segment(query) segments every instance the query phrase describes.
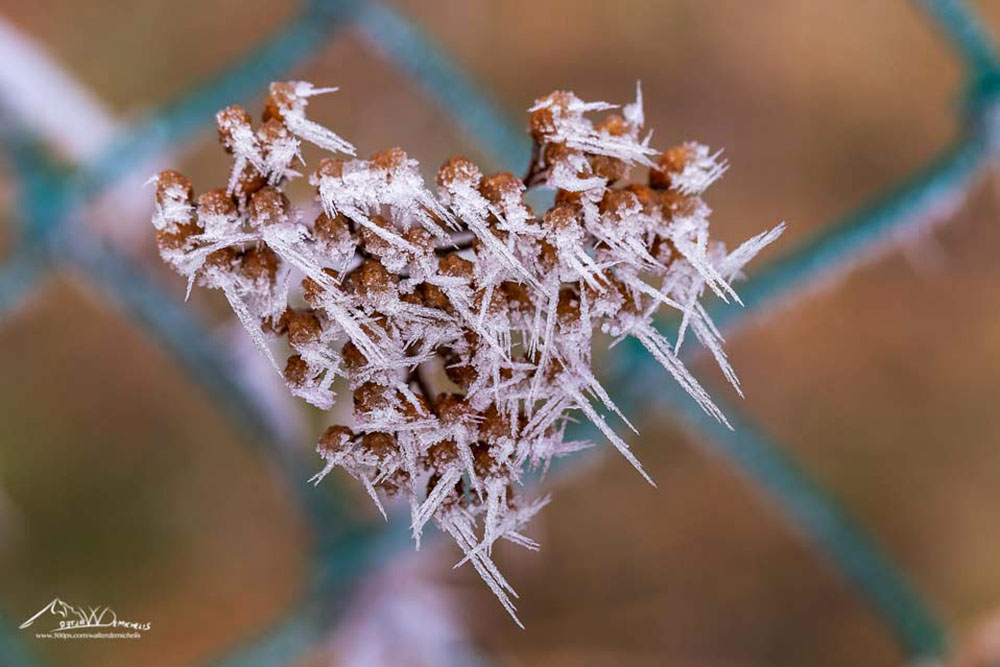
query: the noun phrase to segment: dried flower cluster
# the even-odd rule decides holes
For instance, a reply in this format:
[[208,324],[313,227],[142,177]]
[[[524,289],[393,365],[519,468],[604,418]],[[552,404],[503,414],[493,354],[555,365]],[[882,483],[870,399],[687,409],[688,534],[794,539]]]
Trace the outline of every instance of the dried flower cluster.
[[[324,158],[309,176],[323,211],[311,222],[282,194],[282,184],[297,175],[302,140],[334,153],[354,155],[354,146],[305,117],[310,97],[326,91],[302,82],[272,83],[261,125],[255,129],[246,110],[232,105],[217,115],[221,143],[234,159],[227,186],[195,196],[189,180],[172,170],[158,174],[154,220],[161,256],[192,283],[221,290],[261,351],[275,363],[268,341],[284,337],[293,352],[281,372],[292,393],[325,410],[333,404],[332,382],[343,375],[352,389],[355,425],[329,427],[316,448],[326,463],[316,483],[338,465],[360,481],[384,515],[379,495],[400,495],[410,503],[414,539],[431,519],[457,542],[470,562],[513,616],[512,589],[491,560],[491,545],[502,538],[535,550],[538,545],[520,531],[548,500],[523,500],[518,487],[527,470],[546,468],[551,459],[589,445],[564,439],[571,412],[580,411],[648,479],[637,459],[601,414],[610,410],[627,423],[591,370],[592,337],[597,329],[616,339],[633,335],[707,413],[726,420],[677,355],[688,330],[709,350],[737,390],[738,383],[700,299],[707,288],[723,299],[738,299],[730,283],[753,256],[782,233],[782,225],[749,240],[731,252],[708,238],[708,208],[700,196],[727,168],[708,148],[691,142],[658,154],[640,134],[644,123],[641,96],[615,114],[613,104],[583,102],[570,92],[556,92],[538,100],[529,112],[535,151],[525,178],[507,172],[485,175],[465,157],[450,157],[438,171],[436,193],[426,187],[416,162],[398,147],[379,151],[368,160]],[[538,186],[555,189],[555,205],[540,217],[525,203],[525,190]],[[683,314],[674,344],[657,331],[653,318],[663,306]],[[633,167],[642,167],[645,183],[629,179]],[[609,112],[596,124],[587,116],[594,112]]]

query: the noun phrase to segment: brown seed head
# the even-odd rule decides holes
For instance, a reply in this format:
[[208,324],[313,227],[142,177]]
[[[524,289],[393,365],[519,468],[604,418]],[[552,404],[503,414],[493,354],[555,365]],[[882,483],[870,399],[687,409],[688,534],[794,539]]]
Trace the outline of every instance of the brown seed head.
[[294,354],[288,358],[283,374],[286,381],[291,387],[303,387],[310,380],[308,365],[300,355]]
[[321,212],[317,217],[314,223],[313,230],[313,237],[322,244],[328,246],[333,246],[342,244],[349,240],[351,236],[350,227],[347,218],[340,213],[332,219],[325,213]]
[[203,265],[205,270],[215,269],[227,273],[231,272],[240,264],[240,254],[238,250],[232,247],[226,247],[215,251],[207,256]]
[[[311,278],[307,277],[301,282],[303,298],[306,303],[313,307],[320,307],[322,300],[321,296],[325,293],[325,288]],[[339,279],[339,274],[333,269],[324,267],[323,272],[335,280]]]
[[639,203],[637,197],[631,191],[625,190],[608,189],[605,193],[599,205],[599,209],[600,213],[614,220],[620,220],[622,210],[636,208]]
[[266,186],[253,193],[250,199],[249,214],[254,225],[263,226],[287,222],[291,205],[284,193],[274,187]]
[[234,216],[238,215],[238,211],[235,201],[228,195],[224,189],[214,189],[205,192],[198,197],[198,210],[200,214],[215,215]]
[[241,259],[241,269],[244,275],[254,281],[266,281],[272,285],[275,281],[281,260],[277,254],[267,245],[252,246],[244,252]]
[[578,216],[578,212],[572,206],[561,204],[553,206],[545,215],[543,219],[543,226],[547,229],[556,232],[577,227],[580,223]]
[[391,273],[376,259],[365,259],[360,266],[349,274],[344,282],[346,289],[363,299],[369,299],[373,297],[386,295],[395,290],[398,280],[397,276]]
[[179,199],[187,202],[193,204],[194,199],[193,188],[190,180],[177,171],[171,170],[164,170],[157,175],[156,182],[156,200],[161,206],[165,205],[168,201],[175,201]]
[[346,449],[354,438],[354,432],[349,428],[342,425],[333,425],[326,429],[319,439],[317,446],[317,452],[325,457],[332,456]]
[[442,423],[449,425],[453,424],[457,424],[466,420],[473,416],[474,412],[463,395],[452,393],[440,393],[435,402],[435,411]]
[[666,189],[670,187],[672,180],[670,176],[681,173],[692,157],[690,149],[683,144],[672,148],[661,154],[656,161],[657,167],[650,169],[649,180],[650,186],[656,189]]
[[441,257],[438,263],[440,272],[446,276],[470,280],[472,279],[474,266],[472,262],[461,257],[455,253],[450,253]]
[[353,400],[355,412],[359,414],[363,414],[378,410],[387,408],[390,403],[390,398],[395,392],[384,385],[380,385],[374,382],[365,382],[353,392]]
[[265,101],[265,105],[263,113],[263,119],[265,122],[269,120],[274,119],[284,122],[284,115],[285,111],[294,107],[297,101],[294,82],[274,82],[270,84],[269,93]]
[[469,160],[461,155],[455,155],[447,160],[440,168],[437,175],[437,183],[439,187],[449,189],[458,184],[463,183],[478,188],[483,177],[481,171]]
[[314,182],[325,178],[340,178],[343,176],[344,160],[335,158],[323,157],[314,173]]
[[483,179],[479,188],[481,195],[494,205],[499,205],[503,203],[505,199],[513,196],[519,198],[525,189],[524,185],[520,179],[510,172],[500,172],[488,176]]
[[279,321],[279,326],[287,331],[289,342],[292,346],[298,346],[305,345],[319,339],[322,329],[321,323],[314,310],[308,310],[298,311],[288,308]]
[[578,291],[568,288],[560,290],[557,308],[557,317],[560,325],[567,328],[577,325],[580,321],[581,316],[580,301]]
[[379,151],[373,154],[370,161],[376,166],[382,169],[392,172],[404,165],[408,158],[406,153],[401,147],[391,147]]
[[234,132],[238,128],[242,127],[247,128],[252,128],[252,119],[248,112],[240,105],[232,105],[220,111],[216,114],[216,118],[219,134],[220,142],[227,152],[232,153],[234,142]]
[[557,128],[557,120],[564,115],[573,97],[572,93],[565,91],[556,91],[544,97],[537,99],[534,106],[547,101],[549,104],[530,113],[529,118],[529,125],[532,138],[539,144],[544,143],[548,136],[554,133]]
[[341,354],[346,368],[350,371],[354,371],[362,368],[368,364],[368,360],[356,345],[352,341],[348,341],[342,346]]
[[379,432],[365,433],[361,439],[361,446],[371,453],[375,455],[380,459],[385,459],[398,453],[399,449],[396,437],[389,433]]
[[449,439],[434,444],[429,447],[424,457],[424,462],[427,467],[432,470],[440,470],[449,464],[457,460],[459,456],[457,445],[454,440]]

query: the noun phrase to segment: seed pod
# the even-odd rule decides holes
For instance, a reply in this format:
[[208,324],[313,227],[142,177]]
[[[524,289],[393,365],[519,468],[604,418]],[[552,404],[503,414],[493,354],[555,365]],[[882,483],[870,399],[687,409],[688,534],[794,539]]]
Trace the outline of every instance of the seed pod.
[[239,104],[229,106],[217,113],[216,118],[220,142],[228,153],[233,153],[239,134],[243,129],[252,133],[252,120],[250,114]]
[[326,429],[319,439],[316,450],[321,455],[325,458],[331,457],[345,450],[350,444],[354,438],[354,433],[350,428],[340,425],[332,425]]
[[447,160],[440,168],[437,175],[437,183],[440,188],[450,189],[462,184],[467,185],[473,188],[478,188],[483,178],[481,171],[473,163],[463,156],[455,155]]

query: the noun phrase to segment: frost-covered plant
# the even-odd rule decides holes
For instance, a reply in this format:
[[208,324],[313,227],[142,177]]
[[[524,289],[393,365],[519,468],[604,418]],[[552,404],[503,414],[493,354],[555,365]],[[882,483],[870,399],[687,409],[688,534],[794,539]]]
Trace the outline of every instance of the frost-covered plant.
[[[173,170],[158,174],[154,223],[162,257],[193,284],[220,289],[260,350],[276,365],[268,341],[284,336],[293,352],[281,372],[291,392],[323,410],[332,408],[334,378],[344,376],[353,392],[354,425],[327,428],[316,447],[326,466],[312,479],[317,483],[338,465],[360,481],[384,515],[380,494],[402,496],[409,504],[415,541],[431,519],[452,538],[513,617],[512,589],[491,559],[491,546],[501,538],[534,550],[539,546],[521,530],[549,499],[524,500],[519,489],[527,471],[546,468],[552,459],[589,445],[564,437],[573,412],[583,413],[650,483],[639,462],[601,414],[609,410],[631,427],[591,370],[592,338],[598,329],[614,340],[634,336],[708,414],[725,423],[725,417],[677,356],[687,331],[708,349],[738,392],[738,382],[701,300],[706,288],[724,300],[739,300],[731,285],[747,262],[782,233],[783,224],[750,239],[731,252],[708,236],[709,209],[700,196],[727,168],[707,147],[690,142],[658,154],[641,134],[644,123],[641,95],[617,114],[612,104],[584,102],[568,91],[541,97],[529,111],[534,154],[524,179],[507,172],[485,175],[465,157],[453,156],[438,170],[436,192],[427,188],[414,160],[398,147],[380,151],[367,160],[325,157],[309,177],[323,211],[312,222],[283,195],[282,185],[295,176],[302,140],[334,153],[355,154],[354,146],[305,117],[309,98],[325,91],[304,82],[272,83],[260,127],[255,129],[246,110],[234,105],[217,114],[221,143],[234,159],[226,187],[195,196],[189,180]],[[540,217],[524,202],[527,188],[554,188],[555,204]],[[656,329],[653,319],[662,308],[679,312],[682,319],[673,344]],[[634,167],[643,168],[645,183],[629,179]],[[598,123],[587,116],[609,111]]]

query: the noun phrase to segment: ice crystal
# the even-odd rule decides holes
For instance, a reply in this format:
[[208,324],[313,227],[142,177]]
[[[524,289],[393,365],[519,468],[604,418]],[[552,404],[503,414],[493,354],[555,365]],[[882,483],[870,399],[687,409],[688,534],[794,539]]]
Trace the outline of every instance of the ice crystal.
[[[309,222],[281,190],[301,162],[301,141],[353,157],[352,145],[305,116],[308,98],[327,91],[302,82],[272,83],[259,129],[241,106],[228,107],[217,115],[221,143],[234,159],[226,187],[195,196],[190,181],[173,171],[159,173],[153,221],[162,258],[194,284],[221,290],[258,349],[278,367],[270,346],[283,337],[292,351],[281,372],[292,393],[325,410],[334,405],[333,380],[344,377],[353,395],[354,425],[327,428],[316,447],[325,464],[311,481],[318,483],[337,466],[358,480],[385,516],[382,496],[401,496],[409,505],[414,540],[432,520],[460,546],[465,557],[516,620],[512,589],[491,559],[491,548],[499,539],[537,550],[523,528],[548,500],[523,498],[522,481],[530,470],[546,470],[552,459],[590,445],[566,439],[566,428],[575,413],[590,421],[651,484],[640,462],[604,416],[610,414],[634,430],[591,370],[592,339],[599,330],[613,339],[633,336],[708,414],[725,423],[725,417],[677,355],[688,331],[708,350],[738,392],[740,385],[723,349],[723,341],[701,301],[707,289],[723,299],[739,300],[731,284],[748,261],[783,232],[783,224],[750,239],[731,252],[709,237],[709,209],[700,196],[727,168],[718,153],[691,142],[660,153],[649,146],[640,94],[618,114],[612,104],[584,102],[568,91],[541,97],[529,110],[534,154],[524,179],[508,173],[485,175],[465,157],[453,156],[438,170],[434,192],[424,183],[417,163],[398,147],[380,151],[367,160],[326,157],[310,175],[322,213]],[[535,186],[556,190],[555,205],[539,216],[525,202],[524,193]],[[654,323],[661,310],[677,312],[681,322],[673,342]],[[629,178],[637,166],[648,176],[642,181]]]

